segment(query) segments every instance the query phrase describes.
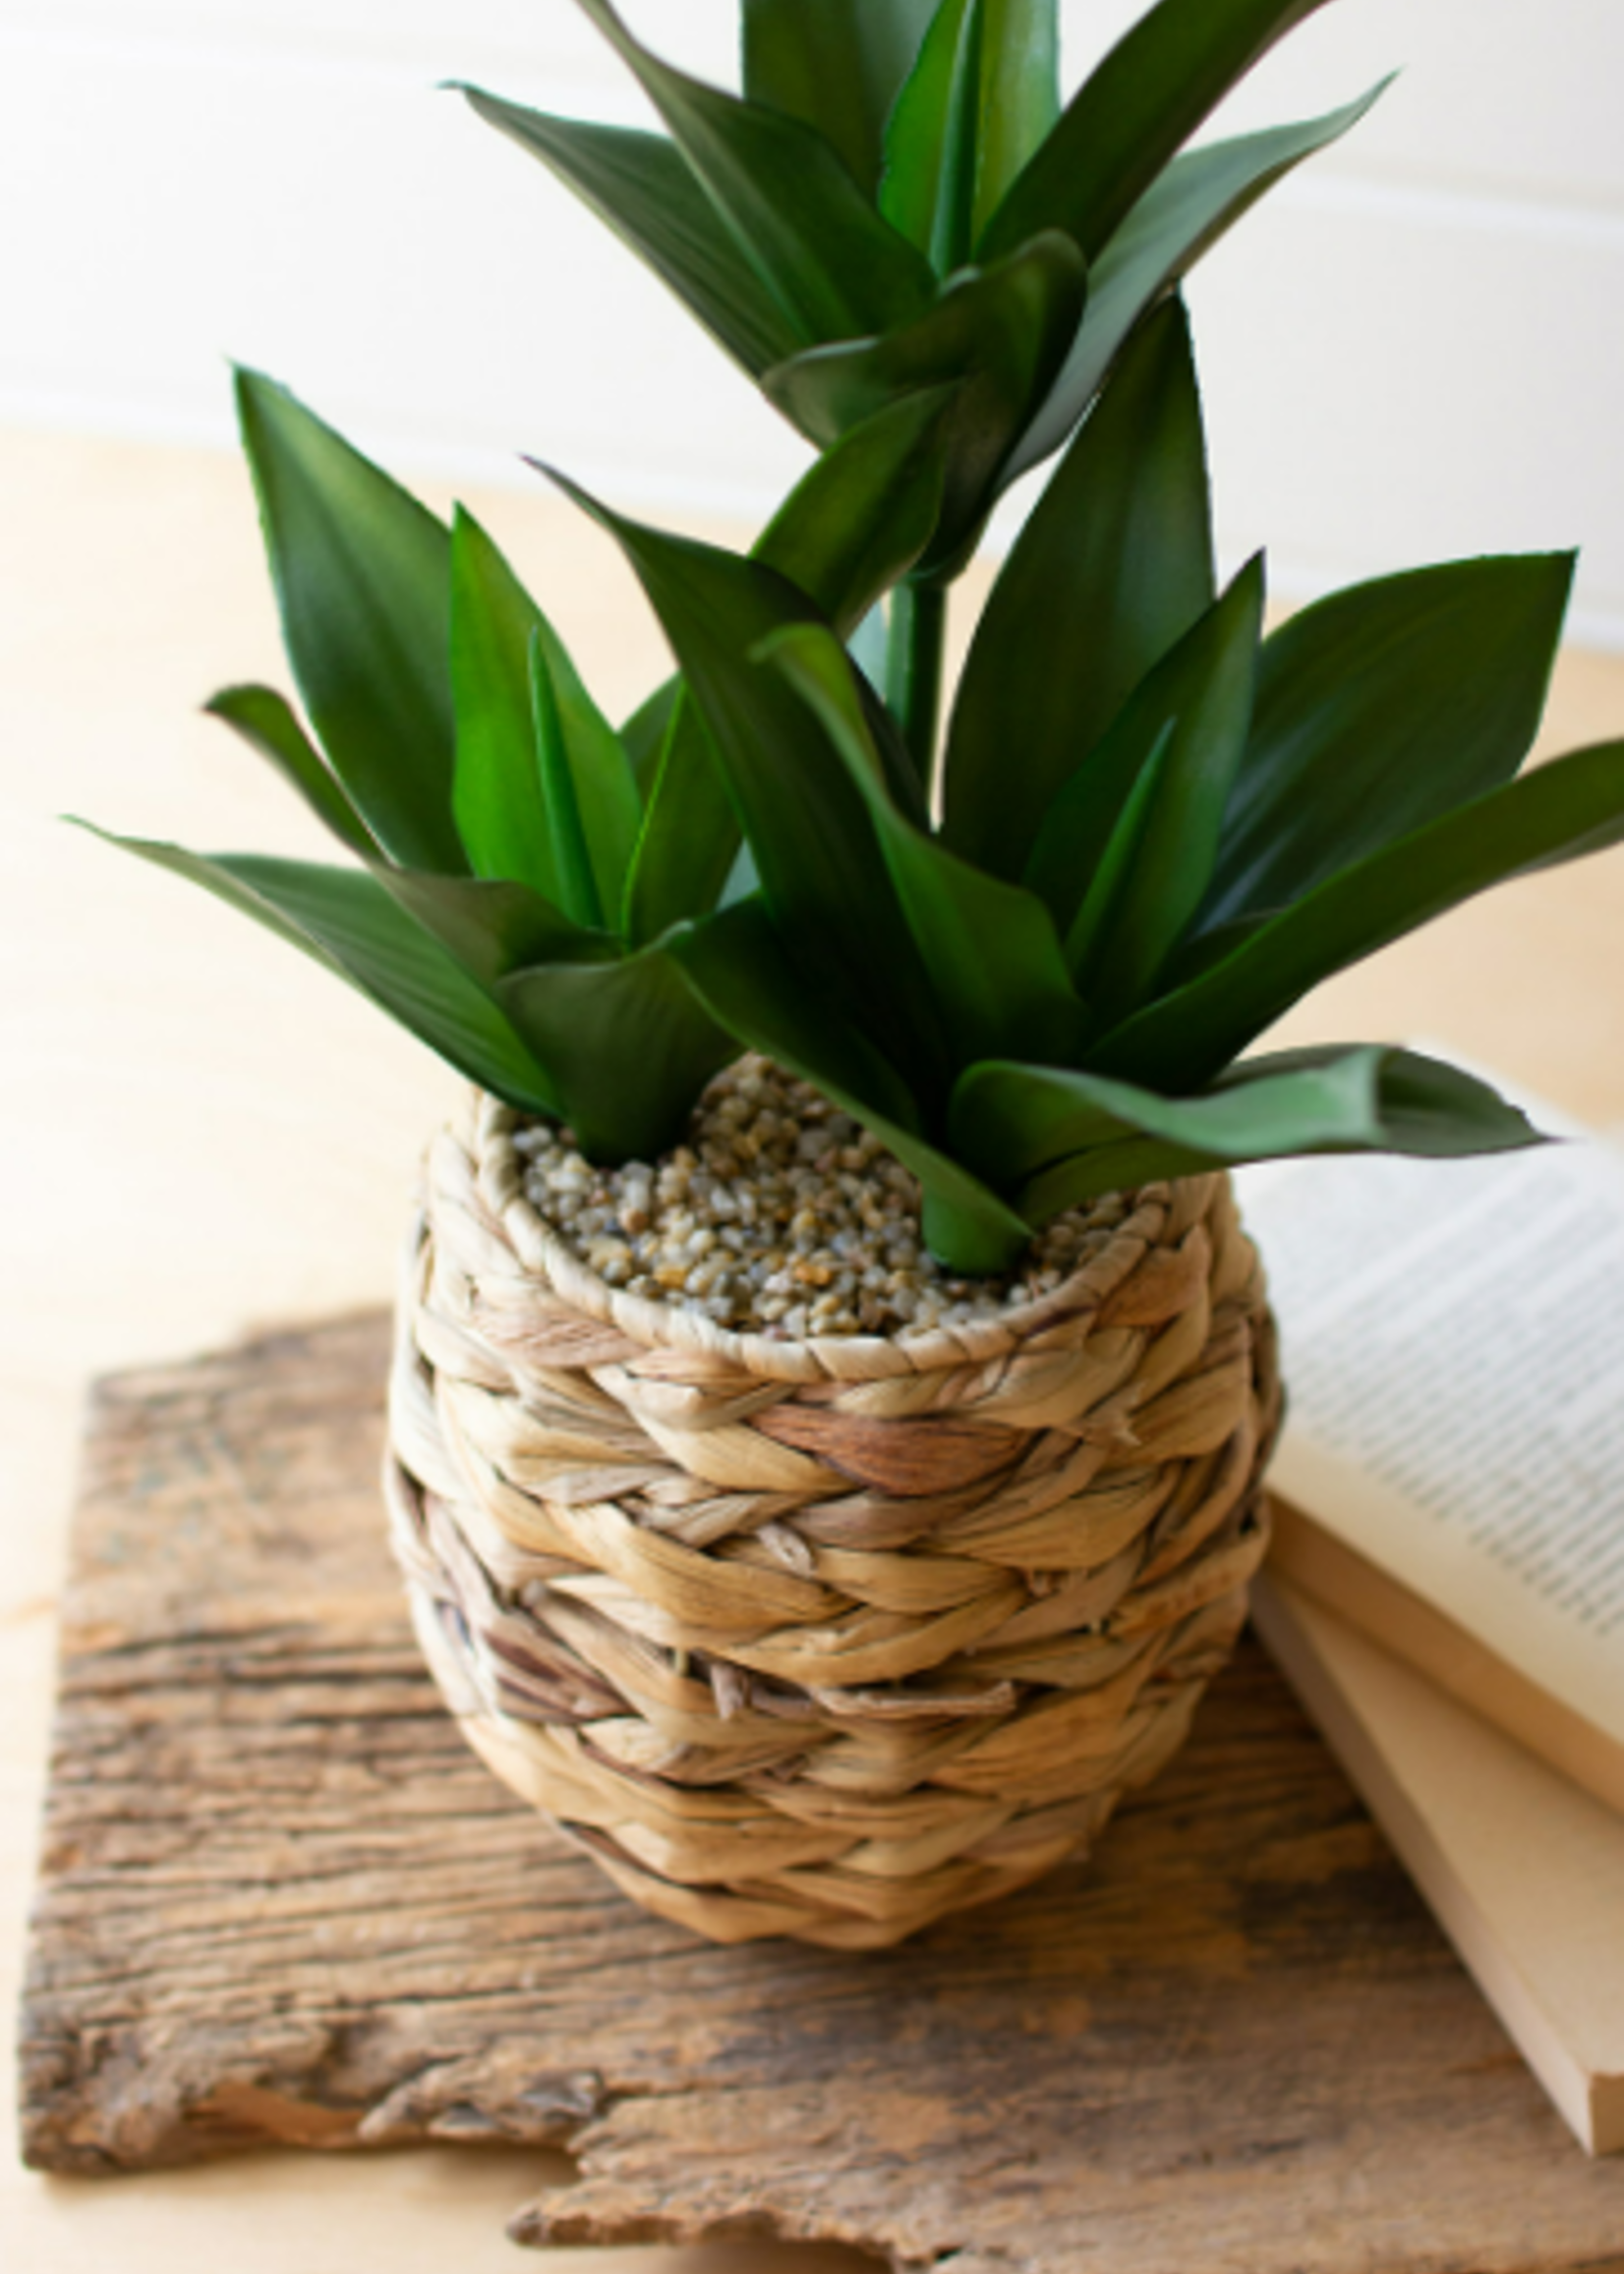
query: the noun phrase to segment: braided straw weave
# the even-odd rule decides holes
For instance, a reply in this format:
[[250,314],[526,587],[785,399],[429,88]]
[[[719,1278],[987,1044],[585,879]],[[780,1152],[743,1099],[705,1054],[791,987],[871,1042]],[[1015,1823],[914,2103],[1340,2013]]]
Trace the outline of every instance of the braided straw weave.
[[440,1685],[476,1749],[644,1905],[721,1942],[780,1934],[847,1949],[890,1945],[951,1910],[992,1899],[1083,1851],[1124,1789],[1146,1781],[1182,1742],[1198,1696],[1234,1642],[1265,1538],[1256,1486],[1279,1404],[1259,1268],[1221,1175],[1148,1187],[1099,1207],[1077,1270],[1055,1292],[994,1319],[903,1337],[781,1341],[726,1331],[699,1313],[611,1291],[558,1239],[525,1198],[511,1112],[480,1094],[433,1147],[408,1260],[391,1395],[390,1508],[420,1636]]

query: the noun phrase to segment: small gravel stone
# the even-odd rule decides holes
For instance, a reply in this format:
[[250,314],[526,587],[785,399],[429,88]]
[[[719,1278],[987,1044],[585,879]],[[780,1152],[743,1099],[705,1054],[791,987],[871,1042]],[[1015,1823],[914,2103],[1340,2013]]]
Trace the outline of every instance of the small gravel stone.
[[1122,1218],[1120,1202],[1097,1202],[1052,1220],[1010,1273],[971,1281],[951,1276],[923,1247],[917,1183],[882,1143],[810,1086],[752,1055],[718,1076],[700,1099],[687,1141],[660,1160],[604,1170],[583,1159],[569,1131],[541,1121],[523,1123],[514,1136],[529,1200],[584,1261],[612,1287],[649,1299],[685,1303],[726,1327],[783,1340],[817,1335],[915,1333],[988,1318],[1057,1288]]

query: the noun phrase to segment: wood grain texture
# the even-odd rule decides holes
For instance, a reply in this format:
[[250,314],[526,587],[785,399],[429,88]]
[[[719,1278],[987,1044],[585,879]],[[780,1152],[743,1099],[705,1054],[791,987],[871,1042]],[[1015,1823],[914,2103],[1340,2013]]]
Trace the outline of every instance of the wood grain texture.
[[25,2149],[47,2169],[109,2172],[280,2140],[341,2148],[438,2138],[559,2142],[582,2175],[518,2214],[521,2240],[593,2243],[757,2233],[855,2242],[899,2267],[966,2274],[1575,2274],[1624,2267],[1624,2168],[1579,2157],[1277,1678],[1249,1648],[1215,1687],[1188,1752],[1111,1827],[1095,1862],[882,1956],[851,1957],[780,1943],[717,1950],[636,1910],[506,1794],[465,1751],[414,1658],[376,1500],[385,1327],[372,1314],[103,1385],[93,1414],[67,1623],[48,1829],[23,2026]]

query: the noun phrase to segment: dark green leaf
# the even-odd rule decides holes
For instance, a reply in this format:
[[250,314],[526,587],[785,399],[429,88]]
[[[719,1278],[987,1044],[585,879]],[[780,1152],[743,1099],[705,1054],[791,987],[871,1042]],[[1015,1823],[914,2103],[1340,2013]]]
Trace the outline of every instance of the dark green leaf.
[[379,847],[344,790],[310,740],[294,712],[280,693],[264,686],[243,685],[223,689],[204,706],[206,713],[227,723],[296,787],[314,811],[342,842],[366,858],[377,857]]
[[552,117],[466,86],[460,89],[479,115],[548,166],[655,271],[729,354],[753,377],[804,344],[801,329],[787,317],[719,214],[679,149],[662,137],[637,130]]
[[449,663],[449,538],[441,523],[279,386],[255,372],[237,372],[237,398],[243,437],[255,481],[288,651],[311,721],[341,783],[378,843],[401,864],[455,874],[468,868],[451,813],[453,732]]
[[985,0],[979,144],[973,234],[978,239],[1012,184],[1053,129],[1060,113],[1057,0]]
[[373,874],[275,858],[229,854],[203,856],[171,845],[115,837],[96,830],[96,835],[200,885],[341,976],[466,1076],[522,1109],[553,1114],[557,1107],[552,1085],[501,1011],[444,947],[412,919]]
[[817,957],[817,969],[849,1006],[863,1005],[870,1029],[926,1087],[941,1068],[941,1046],[931,1021],[929,994],[861,799],[819,727],[780,672],[750,659],[763,640],[785,625],[820,620],[807,596],[761,563],[621,519],[555,475],[554,479],[616,538],[648,595],[713,736],[740,828],[751,846],[774,919]]
[[1044,228],[1064,228],[1092,262],[1132,206],[1216,104],[1277,39],[1324,0],[1161,0],[1117,44],[1068,104],[1058,124],[1011,187],[988,224],[977,257],[1004,254]]
[[[853,628],[926,548],[936,528],[941,505],[942,470],[937,436],[948,394],[939,389],[908,396],[855,428],[813,465],[757,542],[755,557],[799,587],[841,632]],[[642,732],[664,714],[666,732],[627,887],[623,926],[633,943],[651,940],[675,921],[705,913],[717,903],[738,849],[738,824],[703,720],[671,682],[645,706],[633,724]]]
[[936,0],[743,0],[742,39],[743,87],[747,97],[794,116],[817,130],[841,155],[862,188],[872,196],[879,182],[886,123],[935,10]]
[[947,473],[941,531],[919,568],[929,574],[972,540],[992,500],[999,471],[1036,405],[1044,399],[1074,335],[1087,289],[1083,265],[1069,241],[1053,235],[1035,240],[1009,260],[985,270],[967,270],[949,281],[927,313],[880,338],[860,339],[809,352],[764,376],[763,388],[797,426],[825,448],[880,411],[923,390],[955,385],[957,391],[943,412],[941,452]]
[[520,965],[543,962],[603,960],[618,952],[611,936],[576,923],[547,900],[522,884],[464,878],[444,878],[380,867],[374,872],[392,898],[426,930],[434,933],[471,975],[488,988]]
[[801,345],[877,331],[911,316],[928,301],[934,284],[927,262],[882,219],[831,145],[797,118],[705,85],[662,62],[634,38],[607,0],[578,0],[583,9],[631,70]]
[[922,1136],[913,1100],[883,1054],[826,1002],[807,990],[799,972],[790,964],[763,902],[743,901],[673,938],[671,948],[714,1016],[741,1040],[813,1085],[872,1130],[920,1181],[925,1196],[927,1240],[949,1267],[974,1273],[1006,1268],[1028,1242],[1031,1229],[993,1191]]
[[946,275],[969,258],[975,212],[984,15],[982,0],[941,0],[912,71],[898,98],[886,131],[886,160],[878,204],[884,216],[928,258],[938,273]]
[[1201,1086],[1316,983],[1498,882],[1624,841],[1624,741],[1598,745],[1548,763],[1350,866],[1278,914],[1248,930],[1229,956],[1105,1036],[1090,1055],[1101,1071],[1155,1085]]
[[1427,1157],[1450,1157],[1516,1149],[1541,1140],[1525,1116],[1483,1083],[1454,1068],[1411,1052],[1377,1046],[1337,1045],[1245,1062],[1203,1098],[1168,1100],[1121,1085],[1124,1114],[1144,1134],[1085,1139],[1084,1148],[1045,1168],[1021,1189],[1018,1204],[1036,1222],[1108,1192],[1255,1160],[1301,1155],[1381,1151]]
[[559,1109],[588,1158],[597,1161],[650,1160],[680,1139],[698,1094],[711,1076],[737,1054],[737,1045],[704,1010],[664,943],[655,943],[635,954],[612,960],[573,961],[514,972],[496,985],[496,996],[525,1041],[546,1066],[559,1097]]
[[1337,871],[1513,777],[1533,742],[1544,704],[1572,574],[1571,554],[1471,560],[1407,572],[1341,592],[1295,615],[1265,646],[1258,678],[1256,719],[1224,821],[1223,840],[1205,914],[1210,922],[1286,904]]
[[803,624],[775,634],[763,651],[788,677],[818,718],[869,811],[887,867],[940,1007],[941,1024],[957,1064],[992,1055],[1067,1057],[1080,1038],[1084,1013],[1070,982],[1053,921],[1036,897],[968,866],[899,810],[885,786],[885,772],[870,736],[856,678],[842,648],[830,632]]
[[1070,354],[1042,409],[1030,423],[1004,473],[1010,482],[1061,446],[1092,402],[1120,351],[1141,318],[1262,195],[1304,159],[1337,140],[1363,117],[1390,82],[1384,81],[1360,99],[1322,118],[1214,144],[1178,156],[1143,194],[1112,236],[1089,272],[1089,302]]
[[1176,300],[1148,320],[1121,360],[1107,389],[1053,476],[999,574],[970,647],[946,744],[946,832],[950,844],[977,865],[1014,879],[1021,874],[1045,811],[1113,721],[1133,688],[1212,603],[1213,572],[1204,449],[1188,327]]
[[1144,997],[1204,898],[1218,851],[1220,829],[1249,726],[1263,601],[1261,562],[1251,562],[1226,595],[1174,651],[1173,668],[1153,673],[1174,705],[1168,725],[1122,809],[1066,938],[1066,960],[1075,981],[1102,1022],[1121,1019]]

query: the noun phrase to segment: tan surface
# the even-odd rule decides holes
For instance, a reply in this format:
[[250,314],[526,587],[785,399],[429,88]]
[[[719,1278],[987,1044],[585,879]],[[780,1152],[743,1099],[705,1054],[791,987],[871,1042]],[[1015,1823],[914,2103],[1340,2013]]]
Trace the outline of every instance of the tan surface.
[[[0,1865],[0,2000],[10,2014],[44,1752],[53,1612],[83,1377],[88,1370],[201,1348],[251,1322],[342,1307],[386,1291],[414,1159],[451,1079],[364,1006],[223,909],[58,826],[52,815],[78,808],[112,826],[203,844],[315,848],[285,792],[196,708],[220,683],[283,673],[244,478],[230,459],[15,434],[0,437],[0,907],[7,1207],[0,1349],[0,1476],[10,1522],[0,1591],[0,1745],[5,1804]],[[308,2274],[388,2260],[395,2267],[519,2263],[493,2236],[493,2216],[524,2190],[532,2159],[507,2176],[477,2155],[304,2167],[249,2164],[106,2187],[48,2185],[16,2172],[7,2149],[0,2227],[28,2273],[96,2267],[298,2266]],[[1298,1031],[1432,1034],[1497,1064],[1590,1119],[1624,1121],[1624,859],[1620,854],[1518,887],[1330,989]],[[629,701],[659,669],[659,642],[603,548],[560,509],[514,493],[473,500],[556,614],[608,705]],[[1624,665],[1572,658],[1553,716],[1559,743],[1624,732]],[[679,2261],[631,2250],[591,2263],[608,2273]]]

